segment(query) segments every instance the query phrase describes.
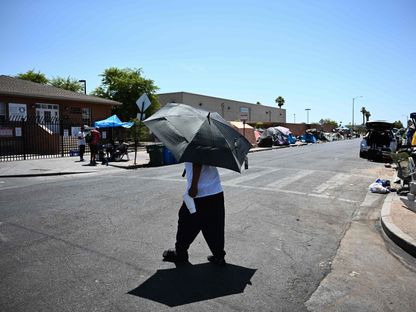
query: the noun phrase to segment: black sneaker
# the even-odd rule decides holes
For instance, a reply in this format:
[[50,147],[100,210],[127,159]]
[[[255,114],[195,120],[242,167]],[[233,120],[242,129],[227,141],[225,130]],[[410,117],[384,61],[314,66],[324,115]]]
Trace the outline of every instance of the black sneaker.
[[207,257],[207,260],[211,263],[215,265],[222,266],[226,265],[226,262],[224,258],[219,258],[212,255],[211,255]]
[[163,252],[163,261],[172,262],[187,262],[188,260],[188,254],[187,252],[183,253],[177,253],[175,249],[169,249]]

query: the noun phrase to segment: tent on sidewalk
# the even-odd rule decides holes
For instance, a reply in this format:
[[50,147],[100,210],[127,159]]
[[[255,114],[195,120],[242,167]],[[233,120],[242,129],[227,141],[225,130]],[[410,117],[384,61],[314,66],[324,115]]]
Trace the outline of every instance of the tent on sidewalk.
[[283,145],[288,144],[294,144],[296,143],[296,139],[293,135],[289,128],[284,127],[280,126],[275,127],[275,129],[281,133],[283,137]]
[[289,129],[281,126],[277,126],[279,127],[270,127],[265,130],[261,135],[258,143],[259,147],[267,147],[285,145],[294,144],[296,141]]
[[121,122],[121,120],[116,116],[118,115],[113,115],[105,119],[100,121],[96,121],[94,124],[94,127],[99,128],[110,128],[119,127],[128,128],[132,127],[134,123],[132,122]]

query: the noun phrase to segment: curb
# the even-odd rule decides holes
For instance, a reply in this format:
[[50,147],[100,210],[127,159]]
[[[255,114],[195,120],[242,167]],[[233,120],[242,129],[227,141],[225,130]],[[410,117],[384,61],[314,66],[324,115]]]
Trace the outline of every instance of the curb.
[[136,169],[140,168],[149,167],[149,164],[147,163],[145,164],[140,164],[124,166],[111,164],[108,164],[108,166],[124,169],[128,170],[131,169]]
[[416,242],[413,238],[406,234],[396,226],[393,222],[390,214],[392,202],[393,202],[394,198],[398,194],[394,193],[389,193],[386,198],[383,204],[381,211],[381,224],[383,229],[385,233],[389,238],[406,252],[416,258]]
[[91,173],[97,171],[78,171],[74,172],[68,171],[70,172],[60,172],[42,173],[24,174],[6,175],[0,175],[0,178],[9,178],[28,177],[49,176],[65,175],[74,174]]

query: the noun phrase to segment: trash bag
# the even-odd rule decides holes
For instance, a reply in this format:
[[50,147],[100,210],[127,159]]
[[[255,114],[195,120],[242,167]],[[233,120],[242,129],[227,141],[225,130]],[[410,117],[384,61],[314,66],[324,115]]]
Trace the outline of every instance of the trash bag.
[[258,144],[258,147],[272,147],[273,145],[273,141],[272,137],[260,137]]

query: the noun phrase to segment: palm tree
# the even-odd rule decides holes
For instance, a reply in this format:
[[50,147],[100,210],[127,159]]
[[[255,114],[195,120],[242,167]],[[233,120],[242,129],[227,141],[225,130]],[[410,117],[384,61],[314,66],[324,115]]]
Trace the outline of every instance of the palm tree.
[[366,112],[367,112],[365,107],[362,107],[360,111],[362,113],[363,117],[363,124],[362,122],[363,126],[365,122],[365,118]]
[[285,101],[283,97],[282,96],[278,96],[275,100],[275,101],[279,107],[280,108],[284,105]]
[[371,113],[368,111],[367,110],[365,114],[366,120],[367,123],[369,120],[370,115],[371,117]]

